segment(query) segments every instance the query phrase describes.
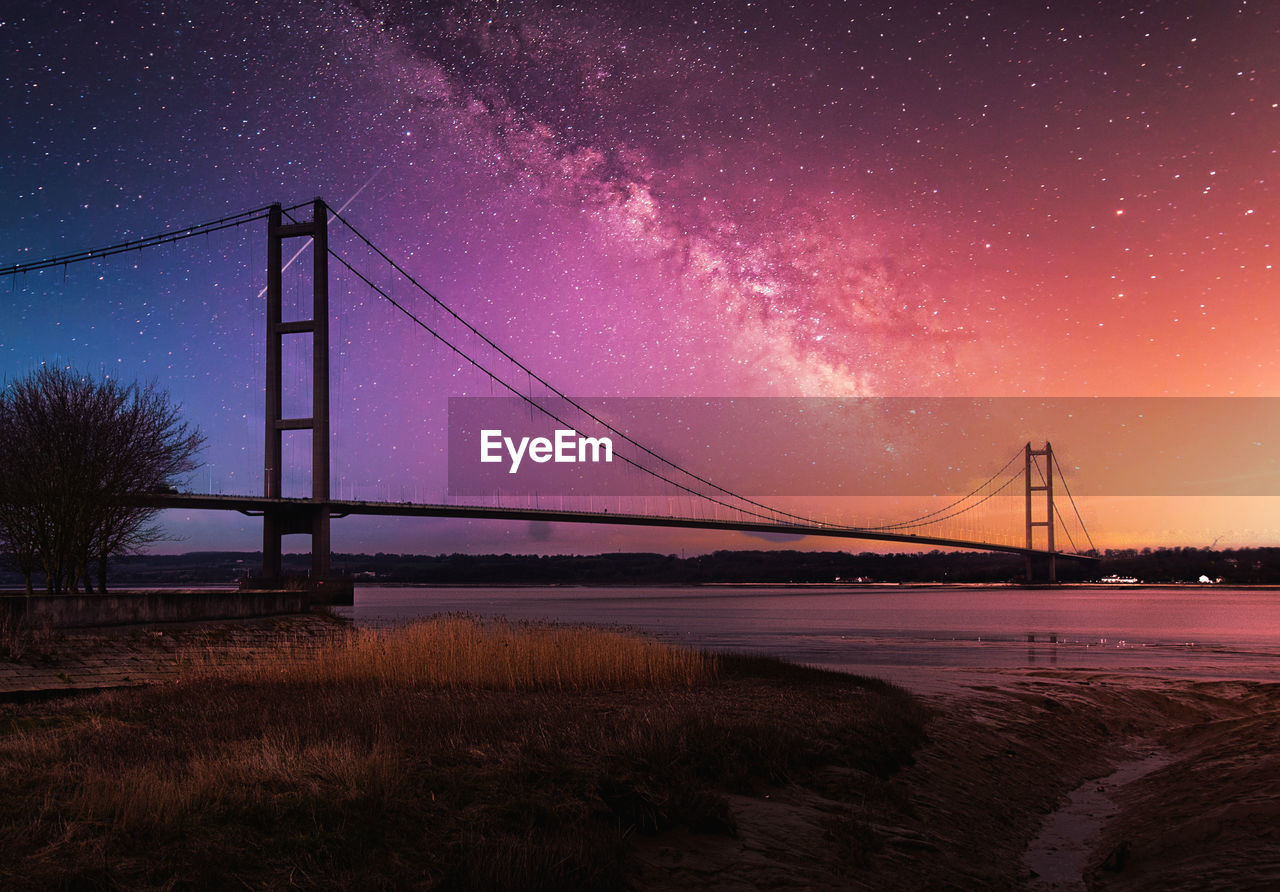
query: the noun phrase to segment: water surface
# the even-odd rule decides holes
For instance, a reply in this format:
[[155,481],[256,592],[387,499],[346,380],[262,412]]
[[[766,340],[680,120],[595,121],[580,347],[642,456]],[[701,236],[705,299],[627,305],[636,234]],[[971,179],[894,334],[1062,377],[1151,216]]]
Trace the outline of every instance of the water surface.
[[718,650],[742,650],[780,655],[794,661],[900,679],[920,670],[1039,667],[1149,673],[1189,678],[1244,678],[1280,681],[1280,591],[1207,586],[1034,589],[970,587],[826,586],[577,587],[357,587],[354,607],[342,610],[359,624],[387,625],[437,613],[464,612],[482,616],[621,626],[654,635],[663,640]]

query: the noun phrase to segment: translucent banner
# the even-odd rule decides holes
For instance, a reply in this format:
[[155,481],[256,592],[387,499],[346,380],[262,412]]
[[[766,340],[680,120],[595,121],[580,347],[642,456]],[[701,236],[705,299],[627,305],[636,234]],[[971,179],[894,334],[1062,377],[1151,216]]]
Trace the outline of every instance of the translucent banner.
[[456,496],[528,495],[607,496],[670,494],[684,486],[708,492],[705,482],[750,496],[876,496],[941,495],[967,492],[994,475],[1018,472],[1026,442],[1038,449],[1048,440],[1073,494],[1119,496],[1280,495],[1280,400],[1273,398],[710,398],[604,398],[525,400],[497,397],[449,399],[449,493]]

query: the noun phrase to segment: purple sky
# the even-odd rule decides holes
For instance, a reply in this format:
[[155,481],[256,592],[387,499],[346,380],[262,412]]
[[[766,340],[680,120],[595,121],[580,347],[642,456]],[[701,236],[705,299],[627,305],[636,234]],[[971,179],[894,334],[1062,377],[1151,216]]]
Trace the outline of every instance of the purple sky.
[[[187,3],[161,3],[0,4],[1,103],[8,133],[0,157],[0,265],[106,244],[258,206],[324,197],[347,217],[478,327],[567,392],[587,396],[1280,396],[1275,240],[1280,139],[1279,6],[1267,2],[829,3]],[[0,375],[20,375],[42,360],[162,383],[211,438],[194,490],[260,492],[264,227],[260,224],[174,246],[3,282]],[[351,276],[334,272],[334,494],[432,500],[443,491],[447,397],[490,394],[488,381],[433,344]],[[337,550],[699,550],[762,544],[744,535],[347,519],[334,526]],[[1102,544],[1275,544],[1272,499],[1178,505],[1135,502],[1098,507]],[[171,516],[172,550],[258,547],[257,525],[233,516]],[[431,307],[338,228],[333,246],[428,318]],[[285,295],[295,301],[307,282],[293,276]],[[301,491],[303,468],[285,483]]]

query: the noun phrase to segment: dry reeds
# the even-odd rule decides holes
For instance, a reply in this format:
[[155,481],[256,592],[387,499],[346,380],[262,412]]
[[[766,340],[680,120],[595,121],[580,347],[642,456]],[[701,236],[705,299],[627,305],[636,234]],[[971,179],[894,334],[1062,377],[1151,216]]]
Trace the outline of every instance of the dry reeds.
[[314,683],[376,683],[400,687],[513,691],[610,689],[640,687],[688,687],[715,677],[716,657],[619,632],[596,628],[512,623],[502,620],[485,621],[457,615],[430,619],[392,630],[357,630],[331,643],[301,652],[288,650],[247,665],[211,667],[218,674],[254,681],[306,681]]
[[846,676],[731,655],[712,657],[609,630],[506,623],[453,616],[388,631],[347,631],[331,641],[281,639],[278,650],[231,655],[213,649],[186,664],[176,683],[0,708],[0,853],[0,888],[363,887],[608,889],[626,886],[632,836],[683,827],[700,834],[733,834],[736,820],[726,795],[768,786],[816,783],[831,797],[826,765],[848,767],[857,787],[842,794],[861,800],[909,757],[922,738],[924,714],[905,692]]
[[278,733],[247,740],[206,742],[206,746],[180,760],[122,766],[118,773],[101,775],[89,784],[76,784],[71,812],[124,832],[170,831],[197,814],[212,808],[217,812],[271,809],[281,791],[297,791],[294,795],[324,795],[337,800],[384,796],[397,776],[395,755],[384,745],[369,746],[350,735],[305,742]]

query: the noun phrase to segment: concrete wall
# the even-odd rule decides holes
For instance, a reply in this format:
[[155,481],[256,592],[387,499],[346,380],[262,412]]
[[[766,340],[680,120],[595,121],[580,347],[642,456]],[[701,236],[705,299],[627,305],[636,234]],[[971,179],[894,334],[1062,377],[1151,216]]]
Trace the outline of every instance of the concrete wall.
[[168,590],[139,592],[117,592],[104,595],[34,595],[10,594],[0,595],[0,616],[12,623],[19,620],[29,627],[49,626],[62,628],[160,622],[172,622],[244,618],[306,612],[314,601],[308,591],[233,591]]

